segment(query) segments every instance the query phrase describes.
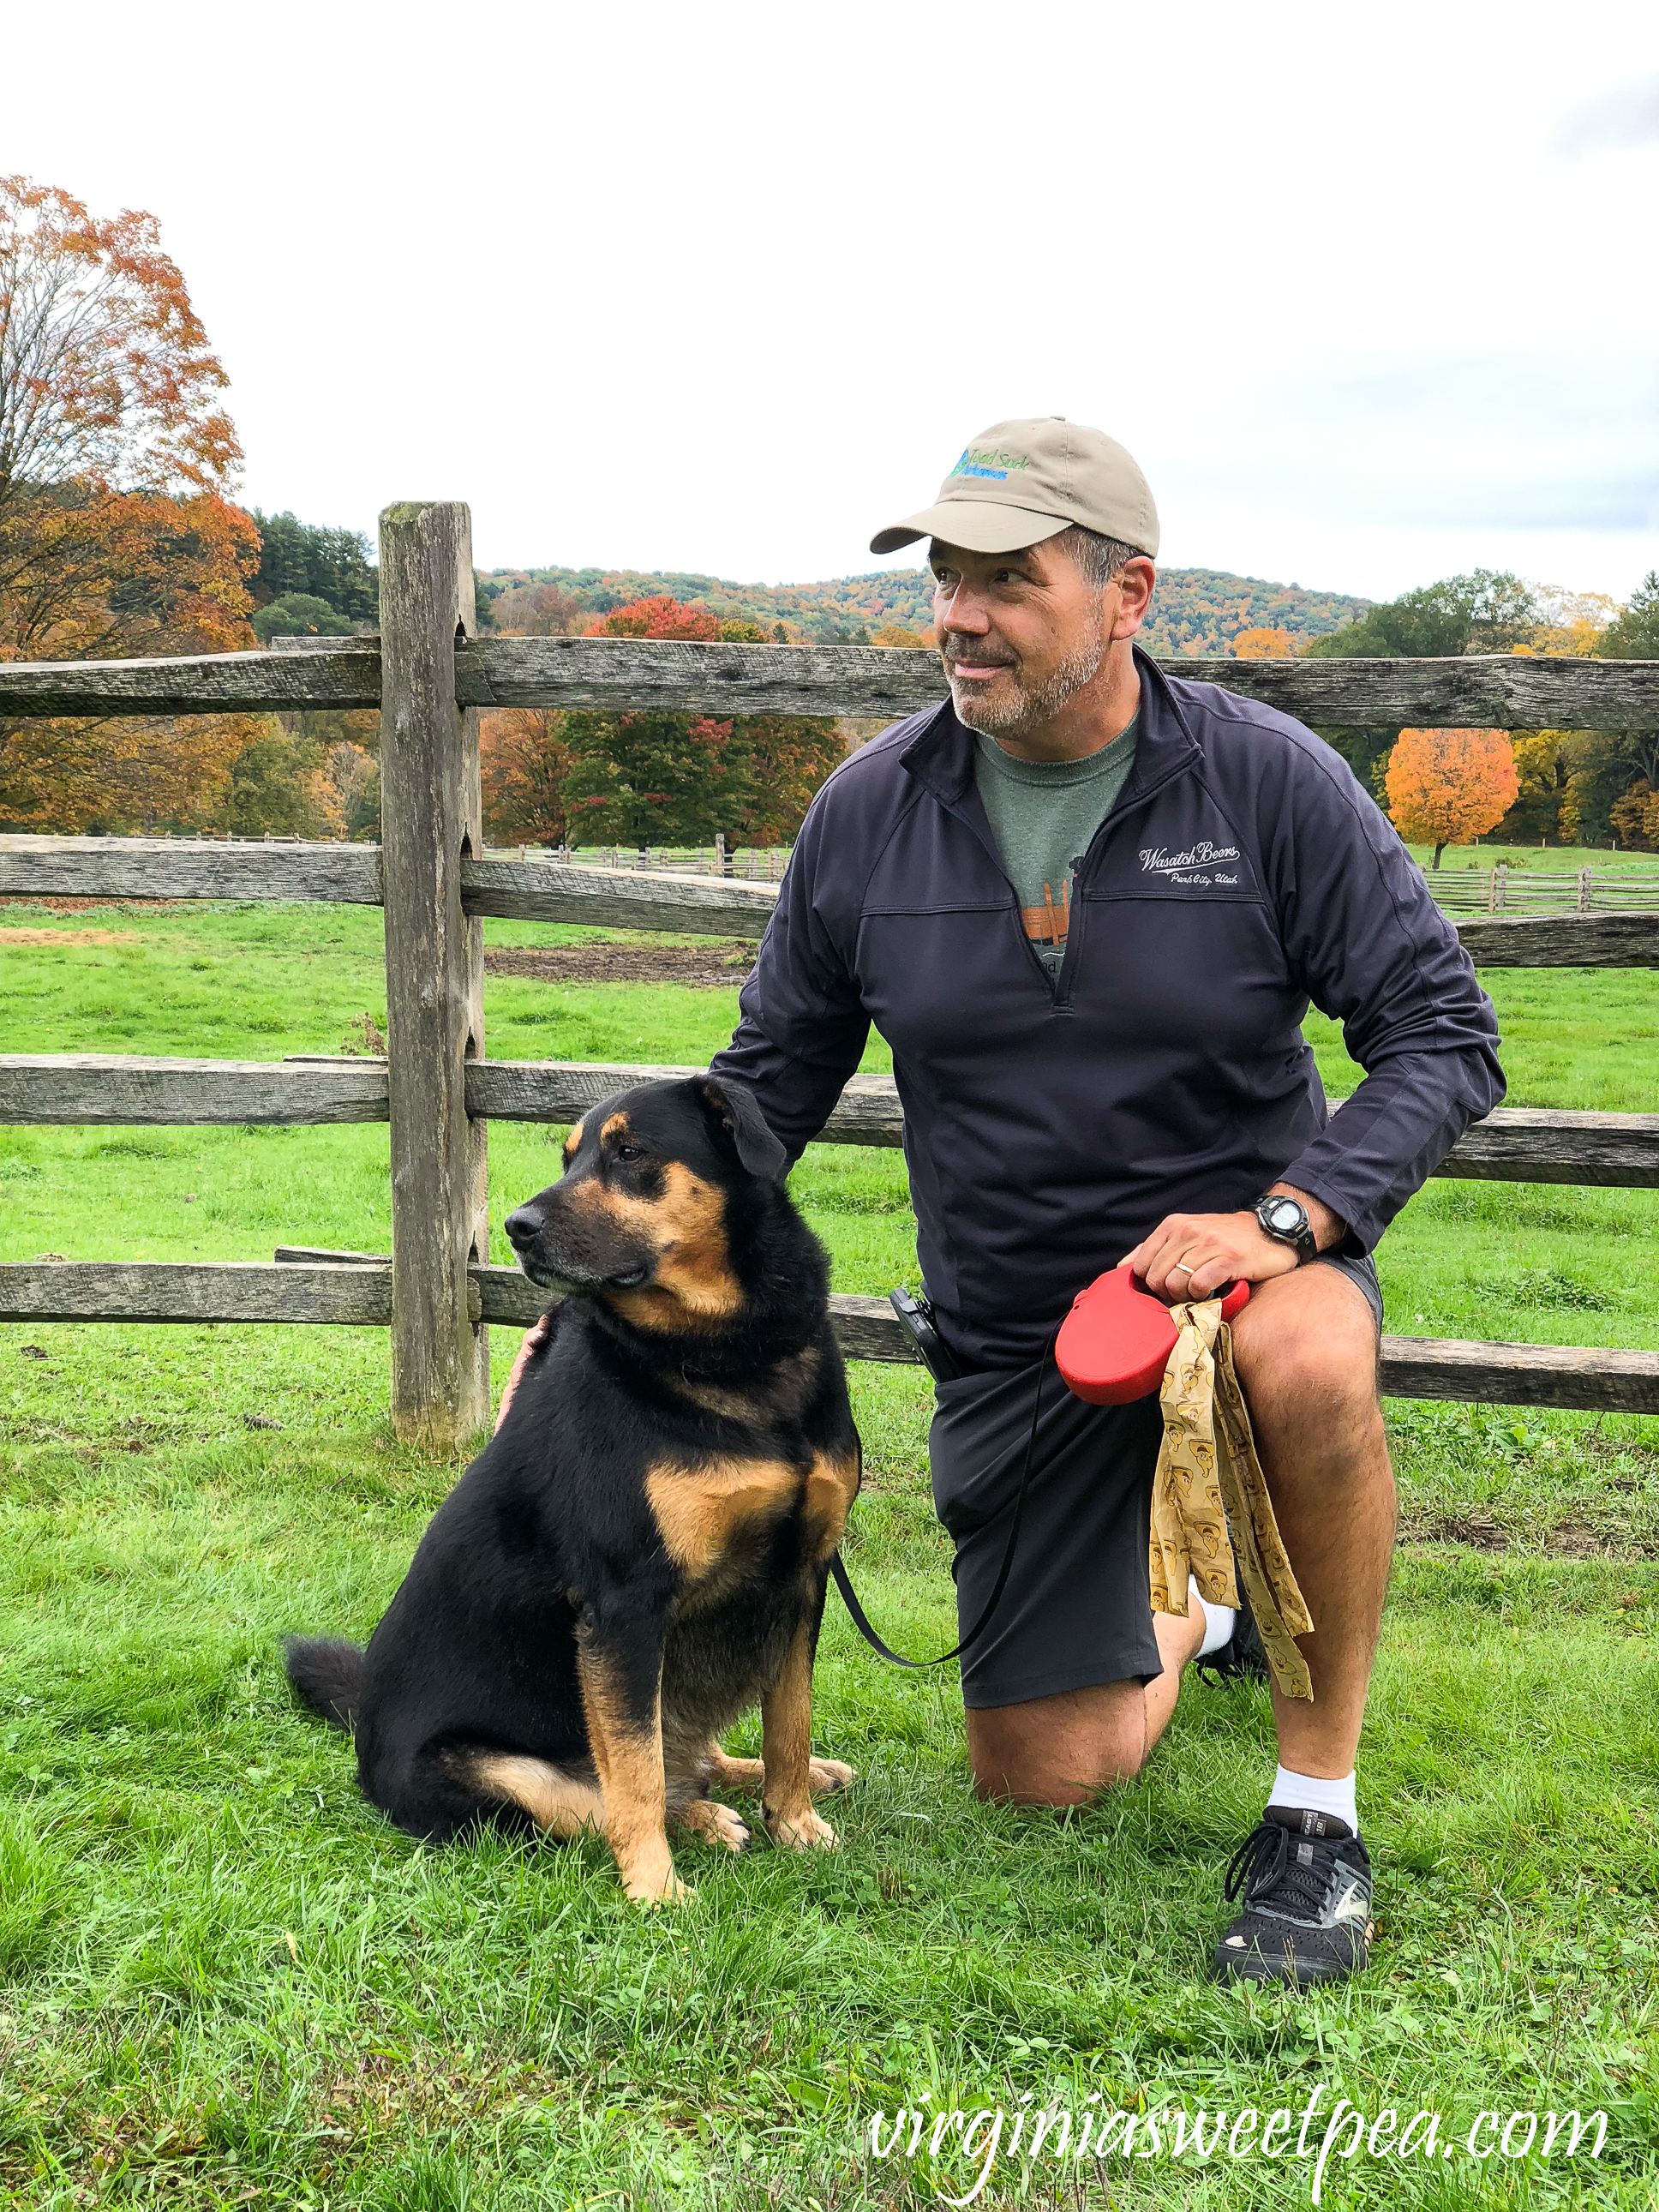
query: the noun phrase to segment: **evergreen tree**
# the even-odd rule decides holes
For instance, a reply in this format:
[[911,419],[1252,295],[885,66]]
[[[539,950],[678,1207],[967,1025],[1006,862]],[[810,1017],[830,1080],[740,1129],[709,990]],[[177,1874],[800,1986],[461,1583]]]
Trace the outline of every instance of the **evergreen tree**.
[[346,528],[301,524],[290,512],[270,518],[256,508],[252,518],[259,533],[260,558],[254,586],[255,597],[264,605],[289,593],[302,593],[319,599],[350,623],[374,618],[378,611],[378,575],[364,534]]

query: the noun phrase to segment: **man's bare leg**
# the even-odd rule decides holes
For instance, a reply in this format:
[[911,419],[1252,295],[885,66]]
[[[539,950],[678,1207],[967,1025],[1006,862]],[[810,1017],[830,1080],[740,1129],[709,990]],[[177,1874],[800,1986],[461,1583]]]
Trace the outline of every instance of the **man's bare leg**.
[[[1395,1494],[1376,1389],[1376,1323],[1364,1294],[1337,1269],[1313,1265],[1255,1286],[1250,1303],[1232,1326],[1235,1360],[1287,1553],[1316,1627],[1298,1643],[1314,1680],[1314,1704],[1273,1694],[1281,1764],[1297,1773],[1341,1778],[1352,1771],[1393,1549]],[[1054,1806],[1076,1803],[1138,1774],[1174,1711],[1182,1671],[1202,1642],[1203,1624],[1195,1610],[1188,1617],[1153,1616],[1164,1673],[1145,1687],[1133,1681],[1108,1684],[1007,1707],[971,1710],[966,1715],[970,1759],[979,1794]]]
[[1334,1267],[1313,1265],[1255,1286],[1249,1304],[1232,1326],[1235,1358],[1284,1545],[1315,1626],[1299,1643],[1315,1688],[1312,1705],[1273,1693],[1281,1764],[1299,1774],[1340,1778],[1352,1772],[1393,1552],[1396,1515],[1395,1491],[1376,1386],[1376,1324],[1369,1304],[1356,1285]]
[[1135,1679],[1099,1685],[1008,1706],[967,1710],[968,1748],[978,1795],[1055,1807],[1085,1802],[1102,1790],[1134,1778],[1174,1712],[1181,1670],[1198,1649],[1206,1626],[1196,1607],[1186,1617],[1156,1613],[1152,1622],[1164,1671],[1144,1686]]

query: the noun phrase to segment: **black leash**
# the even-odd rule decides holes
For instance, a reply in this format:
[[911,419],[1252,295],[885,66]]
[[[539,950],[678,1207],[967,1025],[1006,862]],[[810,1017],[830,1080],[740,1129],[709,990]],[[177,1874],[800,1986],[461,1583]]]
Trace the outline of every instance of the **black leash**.
[[892,1664],[920,1671],[955,1660],[974,1645],[987,1630],[1006,1589],[1013,1563],[1031,1469],[1047,1367],[1060,1332],[1056,1329],[1042,1357],[1034,1395],[1033,1410],[1018,1486],[1005,1548],[994,1586],[977,1620],[953,1649],[928,1661],[908,1658],[894,1651],[872,1627],[848,1577],[839,1550],[830,1559],[830,1571],[853,1621],[863,1638],[879,1656]]

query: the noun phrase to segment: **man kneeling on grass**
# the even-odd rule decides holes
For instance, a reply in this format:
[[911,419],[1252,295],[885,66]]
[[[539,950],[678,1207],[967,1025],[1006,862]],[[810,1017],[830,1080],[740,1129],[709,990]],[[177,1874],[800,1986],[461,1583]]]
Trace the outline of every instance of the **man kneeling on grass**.
[[[1312,1699],[1273,1691],[1280,1761],[1261,1823],[1235,1854],[1225,1892],[1241,1907],[1215,1952],[1224,1978],[1337,1980],[1366,1964],[1372,1878],[1356,1814],[1354,1763],[1393,1544],[1395,1496],[1376,1389],[1381,1298],[1370,1253],[1393,1216],[1503,1091],[1492,1006],[1399,838],[1334,750],[1292,719],[1214,687],[1171,678],[1133,646],[1152,595],[1158,526],[1150,489],[1127,452],[1101,434],[1054,419],[998,423],[967,448],[930,507],[876,535],[874,552],[930,538],[936,629],[951,696],[858,750],[823,786],[804,823],[720,1074],[747,1082],[793,1161],[823,1127],[874,1025],[891,1044],[926,1289],[958,1378],[940,1383],[929,1443],[938,1512],[954,1538],[960,1621],[975,1622],[998,1576],[1047,1347],[1077,1291],[1127,1255],[1152,1293],[1200,1301],[1237,1277],[1255,1286],[1233,1341],[1274,1516],[1314,1631],[1297,1638]],[[1137,1776],[1170,1718],[1189,1661],[1238,1669],[1248,1622],[1191,1589],[1185,1615],[1150,1608],[1149,1512],[1162,1425],[1158,1399],[1109,1408],[1072,1397],[1048,1372],[1014,1568],[988,1627],[962,1663],[969,1758],[982,1794],[1064,1807]],[[1300,1024],[1310,1001],[1338,1019],[1366,1079],[1333,1121]]]

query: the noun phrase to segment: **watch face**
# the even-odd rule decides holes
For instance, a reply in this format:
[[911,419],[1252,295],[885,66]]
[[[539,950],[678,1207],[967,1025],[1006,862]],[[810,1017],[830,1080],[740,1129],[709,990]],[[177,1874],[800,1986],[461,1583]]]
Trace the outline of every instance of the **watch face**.
[[1303,1209],[1297,1201],[1281,1197],[1272,1201],[1267,1211],[1273,1226],[1281,1231],[1290,1231],[1300,1228],[1303,1219]]

